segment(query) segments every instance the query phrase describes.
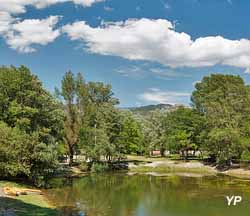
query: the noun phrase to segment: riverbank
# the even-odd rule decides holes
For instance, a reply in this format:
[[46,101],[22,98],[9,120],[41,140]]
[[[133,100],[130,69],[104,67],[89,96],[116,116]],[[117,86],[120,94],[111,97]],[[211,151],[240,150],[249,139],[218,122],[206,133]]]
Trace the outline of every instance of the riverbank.
[[143,156],[128,156],[126,161],[129,161],[129,174],[141,173],[146,174],[159,176],[160,175],[165,175],[169,173],[174,173],[178,175],[199,176],[204,176],[222,174],[230,176],[239,178],[250,179],[250,169],[246,167],[247,168],[231,168],[223,171],[216,169],[216,167],[211,165],[207,165],[199,161],[186,161],[172,160],[165,158],[147,158]]
[[3,188],[6,187],[16,188],[20,189],[27,188],[27,185],[20,184],[7,181],[0,181],[0,215],[7,216],[32,216],[36,215],[43,216],[48,216],[46,215],[54,216],[58,215],[58,213],[55,207],[51,205],[45,197],[45,196],[37,194],[32,194],[16,196],[6,196],[3,192]]
[[[128,175],[141,175],[166,176],[170,175],[194,177],[213,176],[220,174],[231,176],[243,179],[250,179],[250,170],[246,168],[232,168],[225,171],[217,170],[215,166],[208,165],[203,163],[199,161],[190,161],[172,160],[165,158],[149,158],[141,156],[132,156],[128,155],[126,160],[121,163],[127,164],[128,168]],[[25,185],[17,183],[6,181],[0,181],[0,215],[9,216],[32,216],[37,215],[41,216],[52,215],[59,215],[59,210],[57,210],[55,206],[51,205],[44,195],[32,194],[14,197],[6,196],[3,192],[3,187],[21,188],[30,188],[30,186]],[[91,174],[88,172],[83,172],[77,167],[68,168],[66,173],[65,178],[78,177],[87,176]]]

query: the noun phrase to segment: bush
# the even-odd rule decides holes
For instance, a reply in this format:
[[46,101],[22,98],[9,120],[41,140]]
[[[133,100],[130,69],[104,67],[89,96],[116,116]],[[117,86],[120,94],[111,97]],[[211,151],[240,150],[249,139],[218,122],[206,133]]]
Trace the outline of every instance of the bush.
[[37,134],[33,133],[32,134],[28,134],[16,127],[13,128],[9,127],[4,123],[0,121],[0,178],[23,177],[29,178],[34,183],[38,186],[43,186],[45,181],[54,171],[58,165],[57,160],[57,155],[54,146],[51,144],[46,144],[39,141]]
[[83,172],[89,171],[90,167],[88,163],[86,162],[81,162],[79,165],[79,169]]
[[93,163],[91,168],[91,172],[95,172],[98,173],[104,172],[109,170],[109,168],[108,164],[104,163]]
[[243,151],[242,155],[241,156],[241,160],[244,161],[250,161],[250,152],[248,151]]

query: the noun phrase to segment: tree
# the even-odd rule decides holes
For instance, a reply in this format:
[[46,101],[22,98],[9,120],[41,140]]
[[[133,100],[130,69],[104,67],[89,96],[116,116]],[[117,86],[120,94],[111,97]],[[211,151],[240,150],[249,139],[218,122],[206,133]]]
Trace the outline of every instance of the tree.
[[154,150],[157,148],[156,143],[158,143],[159,142],[155,142],[158,138],[157,139],[157,134],[155,130],[154,129],[154,125],[150,120],[148,116],[139,114],[135,114],[134,117],[139,124],[140,126],[142,137],[142,139],[140,143],[141,145],[141,149],[142,149],[144,154],[148,156],[150,156],[153,150]]
[[238,76],[217,74],[212,74],[212,75],[204,77],[201,82],[196,84],[195,88],[196,88],[192,95],[193,108],[204,117],[206,122],[207,128],[203,133],[203,139],[206,140],[206,148],[210,153],[212,158],[214,157],[219,164],[230,164],[233,158],[239,158],[246,146],[246,140],[250,141],[249,130],[250,98],[249,86],[246,86],[242,78]]
[[123,154],[132,154],[130,153],[142,154],[144,150],[142,144],[143,146],[143,138],[142,129],[140,124],[132,113],[128,111],[121,111],[122,118],[121,127],[119,138],[120,146],[122,146],[121,150]]
[[168,113],[164,119],[164,123],[165,133],[166,142],[170,151],[180,152],[183,158],[187,159],[189,150],[191,150],[194,152],[199,149],[200,151],[201,144],[199,139],[201,131],[204,129],[204,121],[202,117],[195,111],[190,108],[181,107],[177,109]]
[[63,98],[64,102],[63,103],[65,107],[66,118],[64,124],[65,141],[67,146],[70,161],[69,164],[72,165],[73,163],[73,159],[76,149],[75,149],[77,145],[79,138],[79,133],[83,118],[85,105],[84,107],[85,100],[84,96],[86,95],[86,87],[83,78],[80,73],[76,76],[78,77],[76,79],[71,71],[67,71],[62,80],[62,89],[60,93],[60,94]]
[[106,85],[100,82],[93,82],[85,83],[82,76],[79,73],[75,79],[73,72],[68,71],[64,76],[62,82],[62,89],[60,94],[63,98],[63,104],[65,108],[66,116],[64,127],[65,135],[65,141],[67,145],[70,158],[70,165],[72,165],[74,154],[81,151],[92,161],[96,161],[100,160],[102,155],[106,158],[110,158],[115,154],[114,139],[113,133],[117,130],[114,119],[117,112],[117,110],[114,106],[118,104],[118,100],[113,97],[113,93],[110,85]]
[[[0,129],[1,136],[0,143],[1,152],[0,163],[2,163],[0,175],[9,176],[13,176],[20,175],[36,179],[40,176],[47,175],[48,171],[53,171],[54,166],[57,162],[56,148],[62,137],[61,137],[63,118],[63,113],[57,100],[52,97],[42,86],[42,84],[35,75],[32,75],[28,68],[22,66],[18,68],[12,67],[0,67],[0,120],[1,124]],[[3,166],[5,162],[7,166]]]
[[164,133],[165,131],[164,125],[164,121],[163,121],[167,113],[167,111],[161,110],[154,110],[156,111],[151,111],[147,118],[146,119],[144,126],[144,137],[147,139],[145,139],[148,143],[150,154],[152,150],[159,149],[162,157],[163,157],[166,149],[166,145]]

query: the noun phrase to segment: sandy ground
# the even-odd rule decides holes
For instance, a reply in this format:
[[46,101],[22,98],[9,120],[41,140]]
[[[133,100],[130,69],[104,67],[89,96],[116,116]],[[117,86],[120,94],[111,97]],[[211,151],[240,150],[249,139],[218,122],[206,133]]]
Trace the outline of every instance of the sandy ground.
[[230,169],[226,171],[222,172],[222,173],[227,175],[236,177],[241,178],[245,178],[250,179],[250,170],[248,169],[239,168],[235,169]]
[[3,191],[3,188],[0,187],[0,197],[4,197],[5,195]]
[[168,160],[162,160],[158,161],[153,161],[149,163],[140,164],[136,165],[135,163],[129,163],[129,168],[140,167],[138,166],[151,167],[153,168],[158,167],[165,167],[163,166],[170,167],[182,168],[189,169],[196,169],[206,168],[208,170],[215,171],[215,168],[214,168],[210,166],[204,165],[203,163],[199,162],[179,162]]
[[[182,172],[178,174],[188,176],[192,176],[194,175],[198,177],[203,175],[206,173],[205,172],[201,174],[194,174],[193,175],[192,170],[196,169],[200,169],[208,172],[209,173],[219,174],[223,174],[240,178],[250,179],[250,169],[237,168],[233,168],[225,171],[220,171],[216,169],[217,168],[210,166],[202,164],[204,163],[194,161],[190,162],[173,161],[165,159],[161,159],[161,157],[158,161],[155,157],[152,161],[148,161],[151,159],[148,159],[143,161],[147,163],[132,163],[134,162],[129,163],[129,169],[131,169],[139,167],[150,167],[154,168],[158,167],[162,167],[166,166],[167,167],[185,169],[185,172]],[[163,176],[168,174],[164,173],[155,172],[152,168],[152,172],[144,173],[147,174],[158,176]],[[190,173],[189,174],[188,169],[190,169]]]
[[[0,205],[0,215],[3,216],[16,216],[16,215],[13,209],[6,209],[1,207],[1,202]],[[6,197],[5,192],[4,194],[3,189],[4,188],[0,187],[0,199],[2,197]]]
[[[16,214],[15,214],[13,209],[5,209],[0,207],[0,216],[16,216]],[[0,187],[0,197],[5,197],[6,195],[4,193],[3,188]]]

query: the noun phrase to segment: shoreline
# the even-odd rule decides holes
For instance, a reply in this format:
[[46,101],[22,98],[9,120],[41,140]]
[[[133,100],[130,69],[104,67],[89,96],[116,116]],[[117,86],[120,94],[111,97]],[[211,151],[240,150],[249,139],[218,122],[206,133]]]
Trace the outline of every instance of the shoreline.
[[[57,211],[56,207],[47,199],[45,194],[44,193],[40,194],[31,194],[15,196],[11,196],[4,194],[3,189],[5,187],[9,187],[13,188],[22,189],[26,187],[30,187],[30,186],[23,184],[18,183],[16,182],[4,181],[0,181],[0,215],[13,216],[20,215],[24,215],[23,213],[25,212],[27,216],[36,214],[37,215],[47,215],[56,216],[58,212]],[[35,213],[33,214],[30,213]]]
[[[136,175],[149,175],[158,177],[162,177],[174,175],[188,177],[196,177],[215,176],[220,174],[237,178],[244,180],[245,179],[250,179],[250,170],[242,168],[232,168],[225,171],[218,171],[215,167],[208,165],[203,164],[202,162],[196,161],[182,161],[172,160],[165,158],[149,158],[138,156],[129,156],[125,162],[129,164],[128,165],[127,175],[131,176]],[[0,181],[0,199],[3,201],[0,205],[0,211],[11,212],[12,216],[19,215],[14,212],[18,212],[20,208],[21,209],[34,209],[39,212],[40,211],[49,212],[50,215],[56,215],[58,212],[58,210],[49,199],[48,200],[45,192],[41,195],[25,195],[16,197],[6,196],[3,192],[3,188],[7,186],[10,187],[23,188],[28,186],[24,184],[20,184],[16,182],[4,181]],[[91,173],[81,172],[76,167],[71,169],[73,174],[69,176],[65,176],[65,178],[70,177],[78,177],[85,176]]]
[[151,173],[157,175],[160,173],[163,175],[172,173],[173,174],[178,174],[182,173],[186,175],[193,176],[197,175],[202,176],[216,175],[220,174],[234,177],[244,179],[250,179],[250,169],[238,168],[229,168],[228,170],[222,171],[218,170],[215,166],[207,165],[199,161],[182,161],[172,160],[165,158],[147,158],[140,156],[139,157],[135,156],[128,156],[128,161],[133,161],[129,163],[129,173],[142,173],[147,174]]

